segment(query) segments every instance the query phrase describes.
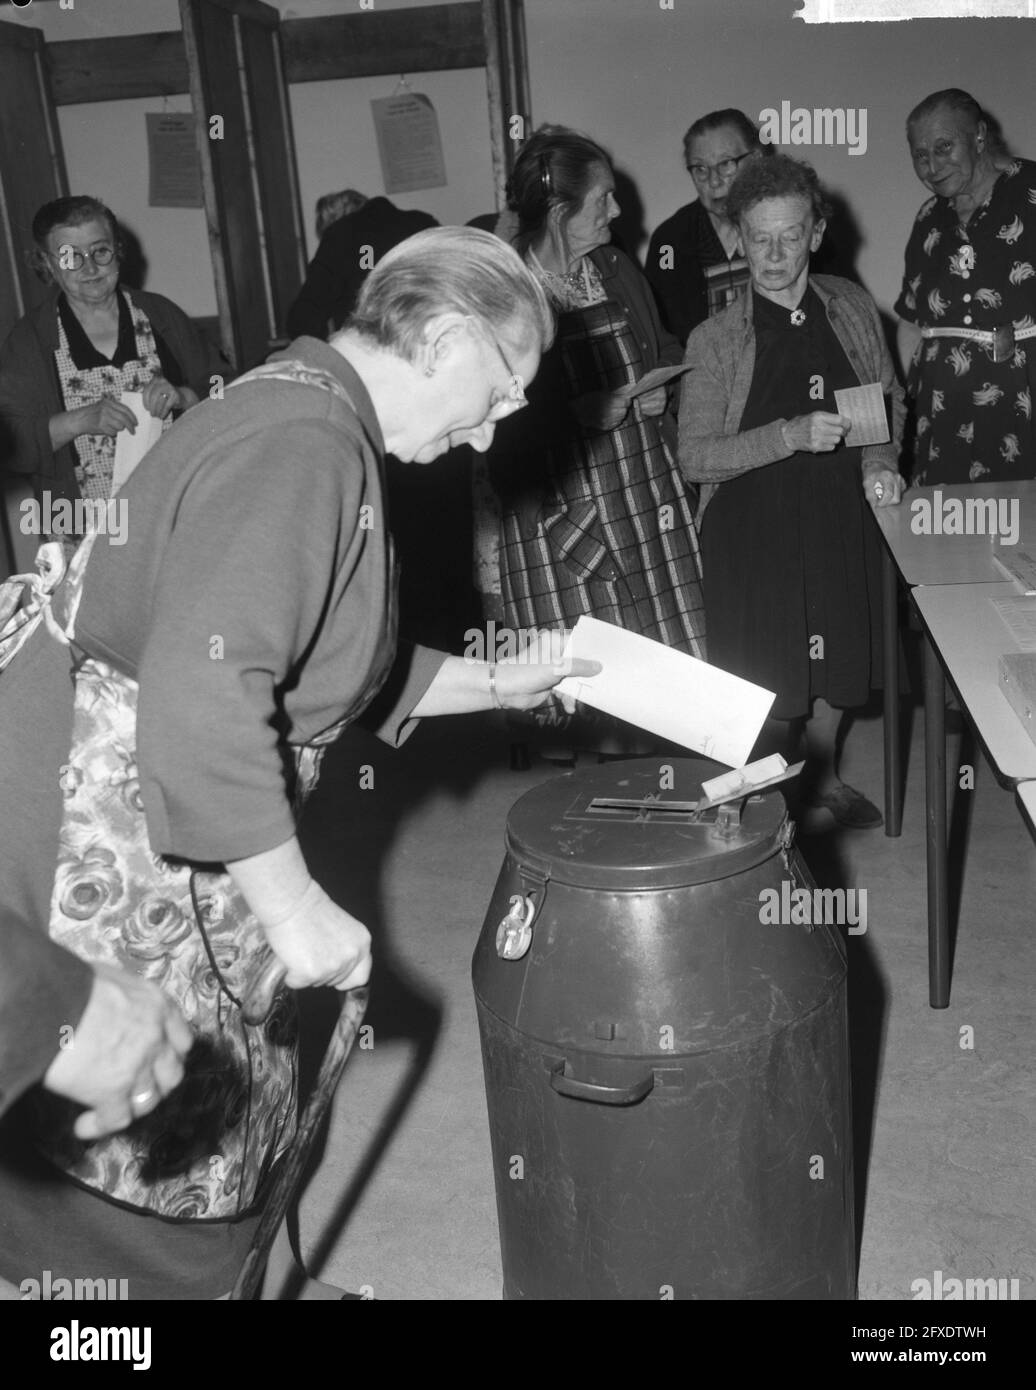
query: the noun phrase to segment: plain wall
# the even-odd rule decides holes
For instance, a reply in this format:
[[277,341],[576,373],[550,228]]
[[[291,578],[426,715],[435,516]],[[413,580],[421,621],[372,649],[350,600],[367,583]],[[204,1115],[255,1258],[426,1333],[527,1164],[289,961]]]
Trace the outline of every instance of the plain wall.
[[[955,20],[808,26],[793,16],[797,0],[675,0],[667,11],[654,0],[525,0],[534,119],[561,121],[585,130],[610,148],[644,208],[638,253],[646,249],[646,233],[694,194],[682,162],[682,134],[692,120],[712,109],[737,105],[753,116],[788,99],[794,106],[867,108],[867,153],[851,157],[845,149],[795,146],[788,152],[811,159],[824,181],[846,200],[860,238],[856,270],[884,309],[897,297],[906,235],[925,191],[912,175],[902,127],[908,109],[931,90],[950,85],[964,86],[997,115],[1017,152],[1036,156],[1035,21],[1027,20]],[[72,189],[103,196],[141,240],[149,265],[148,287],[167,294],[193,315],[214,314],[216,307],[202,211],[147,207],[147,155],[143,112],[187,109],[187,98],[62,107],[58,114]],[[291,97],[308,252],[313,250],[313,204],[324,193],[352,185],[371,195],[383,191],[369,100],[393,93],[394,77],[293,85]],[[409,86],[430,96],[440,116],[448,186],[396,197],[403,207],[424,207],[442,221],[463,221],[492,209],[494,200],[485,77],[482,69],[412,75]],[[3,8],[2,20],[35,24],[51,41],[178,28],[176,0],[80,0],[74,11],[61,11],[55,2]],[[359,11],[357,0],[276,0],[285,19]],[[376,9],[412,8],[435,0],[385,4]]]
[[683,164],[682,135],[694,120],[712,110],[737,106],[753,118],[788,99],[794,107],[867,108],[867,153],[851,156],[844,148],[785,146],[785,152],[810,161],[826,185],[846,199],[862,240],[855,268],[882,308],[889,308],[898,295],[905,244],[915,213],[928,194],[911,171],[903,126],[908,111],[929,92],[951,86],[964,87],[997,116],[1017,153],[1036,158],[1036,21],[999,19],[810,25],[794,18],[795,0],[673,0],[674,10],[662,10],[656,0],[525,0],[534,121],[558,121],[585,130],[610,150],[619,169],[632,177],[644,206],[644,226],[649,231],[695,194]]

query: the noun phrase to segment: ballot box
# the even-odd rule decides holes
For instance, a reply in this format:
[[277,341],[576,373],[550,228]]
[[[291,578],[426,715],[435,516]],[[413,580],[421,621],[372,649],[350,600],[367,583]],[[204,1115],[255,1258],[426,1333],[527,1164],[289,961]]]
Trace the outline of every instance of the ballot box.
[[766,905],[815,893],[778,788],[700,811],[701,783],[724,769],[702,759],[617,762],[551,779],[523,796],[509,812],[503,864],[473,959],[497,1200],[506,1299],[846,1300],[856,1296],[845,940],[838,925],[776,921]]

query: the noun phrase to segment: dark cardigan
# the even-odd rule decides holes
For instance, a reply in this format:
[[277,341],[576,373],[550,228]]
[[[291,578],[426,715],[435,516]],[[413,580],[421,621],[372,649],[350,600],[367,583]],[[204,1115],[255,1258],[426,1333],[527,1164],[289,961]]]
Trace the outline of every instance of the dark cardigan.
[[[30,478],[38,498],[46,490],[53,496],[74,499],[80,495],[75,474],[76,454],[73,442],[53,451],[50,441],[49,419],[65,410],[54,355],[58,347],[57,306],[58,290],[52,287],[43,302],[20,319],[0,348],[0,472]],[[215,352],[177,305],[162,296],[128,288],[129,300],[146,314],[155,333],[165,342],[181,369],[185,383],[202,399],[209,393],[209,371],[221,371]]]

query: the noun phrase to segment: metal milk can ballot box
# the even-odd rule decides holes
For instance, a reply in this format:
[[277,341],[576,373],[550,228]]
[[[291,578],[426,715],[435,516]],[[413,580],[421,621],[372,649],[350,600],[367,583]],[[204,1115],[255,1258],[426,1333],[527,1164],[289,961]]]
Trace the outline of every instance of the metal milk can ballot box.
[[763,923],[764,890],[814,889],[812,880],[792,841],[783,795],[774,790],[702,812],[670,803],[702,800],[701,781],[726,769],[702,760],[619,762],[554,778],[524,795],[509,812],[504,862],[473,961],[497,1193],[505,1298],[578,1299],[844,1300],[856,1298],[845,945],[837,927]]

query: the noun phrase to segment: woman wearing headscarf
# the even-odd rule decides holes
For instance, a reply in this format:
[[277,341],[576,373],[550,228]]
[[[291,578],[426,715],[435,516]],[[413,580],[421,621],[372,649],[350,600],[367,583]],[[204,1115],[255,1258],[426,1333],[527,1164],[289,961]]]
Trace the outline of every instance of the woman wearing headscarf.
[[[488,449],[497,422],[519,408],[554,328],[543,292],[512,251],[487,232],[443,228],[418,235],[388,254],[365,284],[355,315],[330,344],[305,337],[195,410],[152,450],[125,486],[130,522],[124,546],[91,533],[51,597],[50,623],[38,626],[0,677],[0,917],[48,924],[51,938],[88,959],[123,966],[166,990],[197,1035],[181,1085],[167,1065],[142,1072],[133,1091],[135,1125],[100,1142],[84,1143],[69,1114],[36,1093],[9,1115],[0,1167],[0,1275],[17,1285],[45,1269],[63,1277],[128,1278],[131,1298],[213,1298],[229,1290],[254,1231],[265,1182],[292,1134],[296,1083],[294,1019],[284,1004],[263,1027],[245,1024],[240,1001],[272,951],[292,988],[363,984],[371,970],[369,933],[310,877],[295,834],[297,806],[316,778],[323,750],[361,713],[393,745],[420,715],[539,705],[564,673],[558,638],[499,666],[421,649],[396,656],[394,563],[383,494],[383,455],[425,465],[461,442]],[[25,1135],[38,1156],[25,1168]]]
[[909,114],[906,131],[915,172],[932,194],[919,210],[907,246],[903,285],[895,307],[899,316],[898,343],[914,413],[914,463],[912,481],[918,484],[992,482],[1036,477],[1036,428],[1033,421],[1033,386],[1036,379],[1036,217],[1036,162],[1009,156],[995,124],[968,92],[949,88],[929,95]]
[[[772,718],[783,722],[783,751],[792,757],[803,730],[808,761],[802,790],[807,800],[827,810],[840,825],[861,829],[882,824],[879,809],[839,777],[837,737],[842,712],[864,704],[880,670],[880,578],[878,542],[867,507],[897,504],[902,487],[897,464],[903,413],[902,398],[874,302],[862,287],[833,276],[810,276],[809,259],[824,234],[827,208],[813,169],[779,154],[769,159],[746,162],[726,200],[751,271],[750,293],[695,330],[688,341],[680,411],[680,459],[687,478],[701,486],[701,510],[711,662],[776,692]],[[844,444],[851,421],[836,410],[835,390],[878,382],[892,405],[892,442],[860,448]]]

